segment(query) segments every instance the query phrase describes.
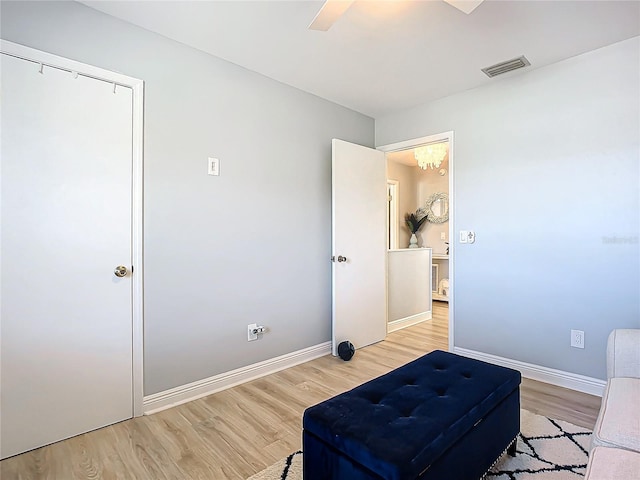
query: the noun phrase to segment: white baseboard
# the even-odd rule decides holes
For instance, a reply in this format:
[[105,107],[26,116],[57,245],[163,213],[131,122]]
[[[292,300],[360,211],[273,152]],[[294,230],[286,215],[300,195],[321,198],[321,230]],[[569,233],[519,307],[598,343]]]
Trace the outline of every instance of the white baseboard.
[[606,382],[602,380],[594,378],[541,366],[484,353],[457,347],[454,347],[453,353],[498,365],[514,369],[520,371],[523,377],[597,396],[602,396],[605,388]]
[[331,341],[310,347],[254,364],[171,389],[144,397],[143,404],[144,415],[149,415],[232,387],[323,356],[331,353]]
[[422,322],[428,320],[432,319],[432,311],[425,312],[414,315],[400,319],[389,322],[388,325],[387,332],[390,333]]

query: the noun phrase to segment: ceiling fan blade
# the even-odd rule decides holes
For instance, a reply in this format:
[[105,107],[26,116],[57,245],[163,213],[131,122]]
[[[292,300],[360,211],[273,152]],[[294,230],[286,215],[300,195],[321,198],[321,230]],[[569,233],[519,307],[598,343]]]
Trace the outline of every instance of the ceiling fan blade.
[[469,14],[485,0],[444,0],[445,2],[467,14]]
[[312,30],[323,31],[327,31],[333,24],[351,5],[354,1],[342,0],[326,0],[321,8],[311,23],[308,28]]

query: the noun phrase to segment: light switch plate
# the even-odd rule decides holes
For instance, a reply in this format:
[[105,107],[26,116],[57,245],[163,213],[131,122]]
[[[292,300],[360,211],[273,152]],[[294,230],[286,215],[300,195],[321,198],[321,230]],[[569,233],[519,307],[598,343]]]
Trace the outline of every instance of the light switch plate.
[[461,230],[459,233],[459,241],[461,244],[466,243],[467,243],[468,239],[468,236],[469,232],[467,231]]
[[208,160],[208,175],[218,176],[220,174],[219,171],[219,159],[217,158],[209,157]]

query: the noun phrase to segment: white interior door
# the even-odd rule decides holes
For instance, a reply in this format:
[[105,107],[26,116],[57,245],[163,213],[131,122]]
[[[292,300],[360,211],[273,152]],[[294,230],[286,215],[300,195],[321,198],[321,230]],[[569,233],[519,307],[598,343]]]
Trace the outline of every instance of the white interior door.
[[1,114],[2,127],[1,142],[1,369],[0,456],[4,458],[131,417],[133,413],[132,373],[132,290],[130,270],[122,279],[113,274],[117,265],[132,269],[132,89],[112,84],[46,66],[41,69],[36,63],[2,55]]
[[358,348],[383,340],[387,331],[386,282],[386,234],[385,230],[387,210],[386,168],[385,153],[373,149],[334,139],[332,143],[332,253],[334,257],[332,273],[333,278],[332,347],[335,356],[340,342],[348,340]]

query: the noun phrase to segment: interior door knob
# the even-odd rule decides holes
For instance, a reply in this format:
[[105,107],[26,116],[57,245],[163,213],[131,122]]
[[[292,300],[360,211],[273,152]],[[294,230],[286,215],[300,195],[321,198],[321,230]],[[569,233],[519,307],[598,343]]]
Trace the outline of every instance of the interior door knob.
[[347,258],[343,256],[339,255],[337,259],[338,262],[346,262],[347,260]]
[[128,271],[126,267],[121,265],[119,266],[117,266],[114,271],[115,276],[119,277],[123,277],[126,276]]

